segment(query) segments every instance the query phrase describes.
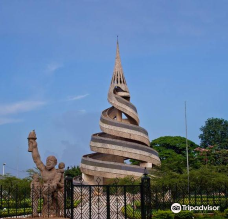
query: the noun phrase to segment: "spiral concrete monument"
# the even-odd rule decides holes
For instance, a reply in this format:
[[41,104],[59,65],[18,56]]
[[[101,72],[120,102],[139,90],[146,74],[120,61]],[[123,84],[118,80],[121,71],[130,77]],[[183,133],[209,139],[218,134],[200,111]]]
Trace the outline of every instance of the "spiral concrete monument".
[[[136,107],[130,102],[130,95],[124,75],[121,63],[118,40],[117,43],[116,56],[114,70],[108,94],[108,100],[112,107],[105,109],[102,113],[100,120],[100,127],[102,131],[101,133],[93,134],[91,138],[90,147],[92,151],[96,152],[96,153],[85,155],[82,158],[80,167],[82,172],[82,176],[85,183],[90,184],[96,183],[96,178],[98,177],[102,179],[101,183],[105,184],[107,179],[116,177],[120,178],[128,176],[132,176],[136,178],[141,176],[144,172],[145,167],[150,168],[154,165],[160,165],[160,160],[158,156],[158,152],[151,148],[150,147],[150,143],[147,131],[143,128],[139,126],[139,120]],[[134,159],[140,161],[140,166],[132,165],[123,163],[128,159]]]

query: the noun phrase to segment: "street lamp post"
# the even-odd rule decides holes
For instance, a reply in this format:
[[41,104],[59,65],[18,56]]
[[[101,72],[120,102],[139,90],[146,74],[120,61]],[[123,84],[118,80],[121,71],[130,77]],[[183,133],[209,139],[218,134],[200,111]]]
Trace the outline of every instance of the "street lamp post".
[[3,177],[5,173],[5,167],[6,163],[3,163]]

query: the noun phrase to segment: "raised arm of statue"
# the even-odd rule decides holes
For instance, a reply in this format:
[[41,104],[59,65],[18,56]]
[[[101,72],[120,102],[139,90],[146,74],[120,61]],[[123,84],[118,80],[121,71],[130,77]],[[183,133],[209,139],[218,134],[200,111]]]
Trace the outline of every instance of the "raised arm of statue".
[[42,171],[44,170],[45,166],[41,160],[37,145],[36,139],[36,134],[34,130],[33,131],[29,133],[28,140],[28,147],[29,145],[28,151],[31,152],[32,152],[32,157],[34,162],[39,170]]
[[45,166],[41,160],[39,152],[37,147],[37,143],[35,142],[36,147],[33,147],[32,155],[33,159],[34,162],[39,170],[42,171],[44,170]]

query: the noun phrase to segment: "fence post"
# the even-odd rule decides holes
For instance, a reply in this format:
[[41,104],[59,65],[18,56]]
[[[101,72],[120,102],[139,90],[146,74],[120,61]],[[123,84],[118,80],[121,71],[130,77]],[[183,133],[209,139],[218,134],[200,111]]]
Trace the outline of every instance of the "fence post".
[[[69,211],[70,213],[70,218],[73,218],[73,193],[72,189],[73,185],[73,178],[69,176],[67,176],[65,177],[64,188],[64,216],[65,218],[69,217]],[[70,202],[68,201],[70,198]],[[69,210],[70,207],[70,212]]]
[[142,219],[150,219],[152,218],[152,214],[151,197],[150,179],[148,176],[146,168],[145,169],[142,179],[141,177],[141,215]]
[[71,219],[73,219],[74,214],[73,210],[74,212],[74,188],[73,184],[73,180],[72,176],[70,181],[71,185],[71,190],[70,188],[71,194]]

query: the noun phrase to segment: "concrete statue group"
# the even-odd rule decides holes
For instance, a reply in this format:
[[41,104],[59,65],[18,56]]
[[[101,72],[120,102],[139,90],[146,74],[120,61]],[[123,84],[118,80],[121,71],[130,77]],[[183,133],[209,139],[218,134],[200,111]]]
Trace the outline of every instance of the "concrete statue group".
[[34,162],[39,170],[41,175],[41,180],[38,174],[33,174],[33,179],[31,183],[31,191],[33,210],[33,217],[38,216],[38,212],[39,200],[43,199],[42,216],[47,216],[52,215],[59,216],[63,216],[64,200],[64,172],[65,164],[61,162],[58,166],[58,169],[54,168],[57,164],[57,160],[55,156],[51,156],[47,157],[46,161],[46,165],[42,162],[40,156],[37,145],[36,139],[37,139],[35,131],[29,132],[28,141],[28,151],[32,153],[32,157]]

